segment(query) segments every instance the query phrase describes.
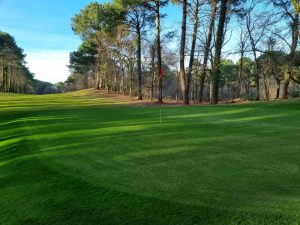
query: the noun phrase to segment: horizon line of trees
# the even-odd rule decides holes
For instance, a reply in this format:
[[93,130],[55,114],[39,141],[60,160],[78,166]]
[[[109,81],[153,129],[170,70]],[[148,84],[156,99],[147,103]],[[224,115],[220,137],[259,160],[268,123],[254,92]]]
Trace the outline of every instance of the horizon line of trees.
[[30,71],[26,65],[25,58],[26,56],[21,48],[17,46],[14,38],[9,34],[4,32],[0,32],[0,92],[15,93],[28,93],[32,91],[32,84],[34,76]]
[[55,85],[48,82],[41,81],[34,78],[34,74],[30,71],[26,64],[25,60],[26,56],[23,49],[18,46],[13,36],[5,32],[0,31],[0,92],[8,93],[31,94],[50,94],[63,92],[63,88],[61,88],[61,84]]
[[[77,51],[71,52],[69,66],[71,74],[64,86],[71,90],[83,89],[93,87],[97,89],[105,88],[108,92],[112,91],[133,96],[140,100],[144,98],[155,99],[160,103],[166,98],[179,100],[188,105],[190,101],[199,102],[208,101],[214,105],[223,100],[246,98],[257,100],[285,98],[299,95],[300,71],[300,64],[298,47],[299,37],[299,1],[295,0],[172,0],[171,2],[181,8],[182,14],[180,33],[166,27],[163,21],[167,15],[161,12],[170,2],[166,0],[114,0],[110,3],[90,3],[76,15],[72,18],[72,30],[81,38],[82,42]],[[232,49],[225,49],[229,44]],[[231,58],[237,58],[234,63]]]

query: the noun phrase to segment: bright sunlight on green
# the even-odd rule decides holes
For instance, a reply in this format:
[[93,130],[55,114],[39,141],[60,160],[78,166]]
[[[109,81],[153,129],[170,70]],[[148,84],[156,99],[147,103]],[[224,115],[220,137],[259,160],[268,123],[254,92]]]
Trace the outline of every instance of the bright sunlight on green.
[[140,105],[131,105],[129,100],[114,97],[108,98],[94,91],[87,90],[65,94],[38,96],[26,95],[0,94],[0,224],[10,225],[25,224],[155,224],[290,224],[299,224],[300,206],[300,150],[299,146],[300,134],[300,100],[280,102],[193,107],[173,106],[162,106],[162,125],[159,121],[159,107],[147,107]]

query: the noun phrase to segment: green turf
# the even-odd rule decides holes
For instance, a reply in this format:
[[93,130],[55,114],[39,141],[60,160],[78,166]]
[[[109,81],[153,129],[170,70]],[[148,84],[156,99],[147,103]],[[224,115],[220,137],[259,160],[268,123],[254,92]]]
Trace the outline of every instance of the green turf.
[[90,91],[83,91],[65,94],[40,96],[0,94],[0,224],[52,224],[89,225],[93,224],[132,225],[228,224],[300,224],[300,100],[255,104],[194,107],[162,107],[162,125],[159,121],[159,107],[131,106],[124,100],[103,97]]

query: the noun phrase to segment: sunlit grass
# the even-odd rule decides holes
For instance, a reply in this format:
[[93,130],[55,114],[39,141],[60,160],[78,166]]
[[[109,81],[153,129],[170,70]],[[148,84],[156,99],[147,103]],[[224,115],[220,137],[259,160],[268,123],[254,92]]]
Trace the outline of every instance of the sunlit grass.
[[131,101],[125,98],[109,97],[90,90],[59,95],[34,96],[28,95],[0,94],[0,224],[173,224],[300,224],[300,104],[299,100],[255,104],[194,107],[162,107],[162,123],[160,124],[160,107],[143,107],[130,105]]

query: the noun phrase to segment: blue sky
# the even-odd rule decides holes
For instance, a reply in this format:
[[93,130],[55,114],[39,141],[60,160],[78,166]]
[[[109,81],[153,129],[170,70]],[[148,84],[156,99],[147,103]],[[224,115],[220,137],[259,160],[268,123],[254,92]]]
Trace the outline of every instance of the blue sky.
[[[0,30],[9,33],[14,36],[18,45],[23,48],[27,56],[26,60],[30,69],[35,75],[37,79],[54,83],[61,81],[65,81],[69,74],[67,66],[69,59],[69,53],[77,49],[81,41],[73,32],[71,28],[71,18],[89,3],[96,0],[0,0]],[[163,27],[178,31],[177,35],[180,35],[181,8],[170,4],[162,11],[168,15],[162,22]],[[226,52],[234,52],[238,34],[236,32],[238,28],[235,23],[231,23],[229,30],[233,30],[233,34],[231,39],[224,49],[224,55]],[[98,0],[99,3],[109,2],[109,0]],[[229,55],[233,60],[237,59],[235,55]],[[176,42],[172,42],[173,46]]]
[[[0,0],[0,30],[9,33],[14,36],[18,45],[23,48],[27,56],[26,60],[31,71],[35,73],[37,79],[48,81],[53,83],[65,80],[69,74],[67,66],[69,58],[69,53],[74,50],[79,46],[80,42],[79,38],[74,34],[71,28],[71,18],[93,0]],[[169,15],[169,20],[176,21],[180,16],[180,10],[170,6],[167,10]],[[100,4],[108,0],[99,0]]]
[[27,55],[27,60],[29,68],[35,73],[37,79],[53,82],[64,81],[69,74],[67,67],[69,56],[69,52],[75,50],[80,43],[79,38],[74,35],[70,24],[71,19],[75,13],[77,13],[92,0],[86,0],[14,0],[0,0],[0,30],[7,32],[14,36],[19,46],[22,47]]

